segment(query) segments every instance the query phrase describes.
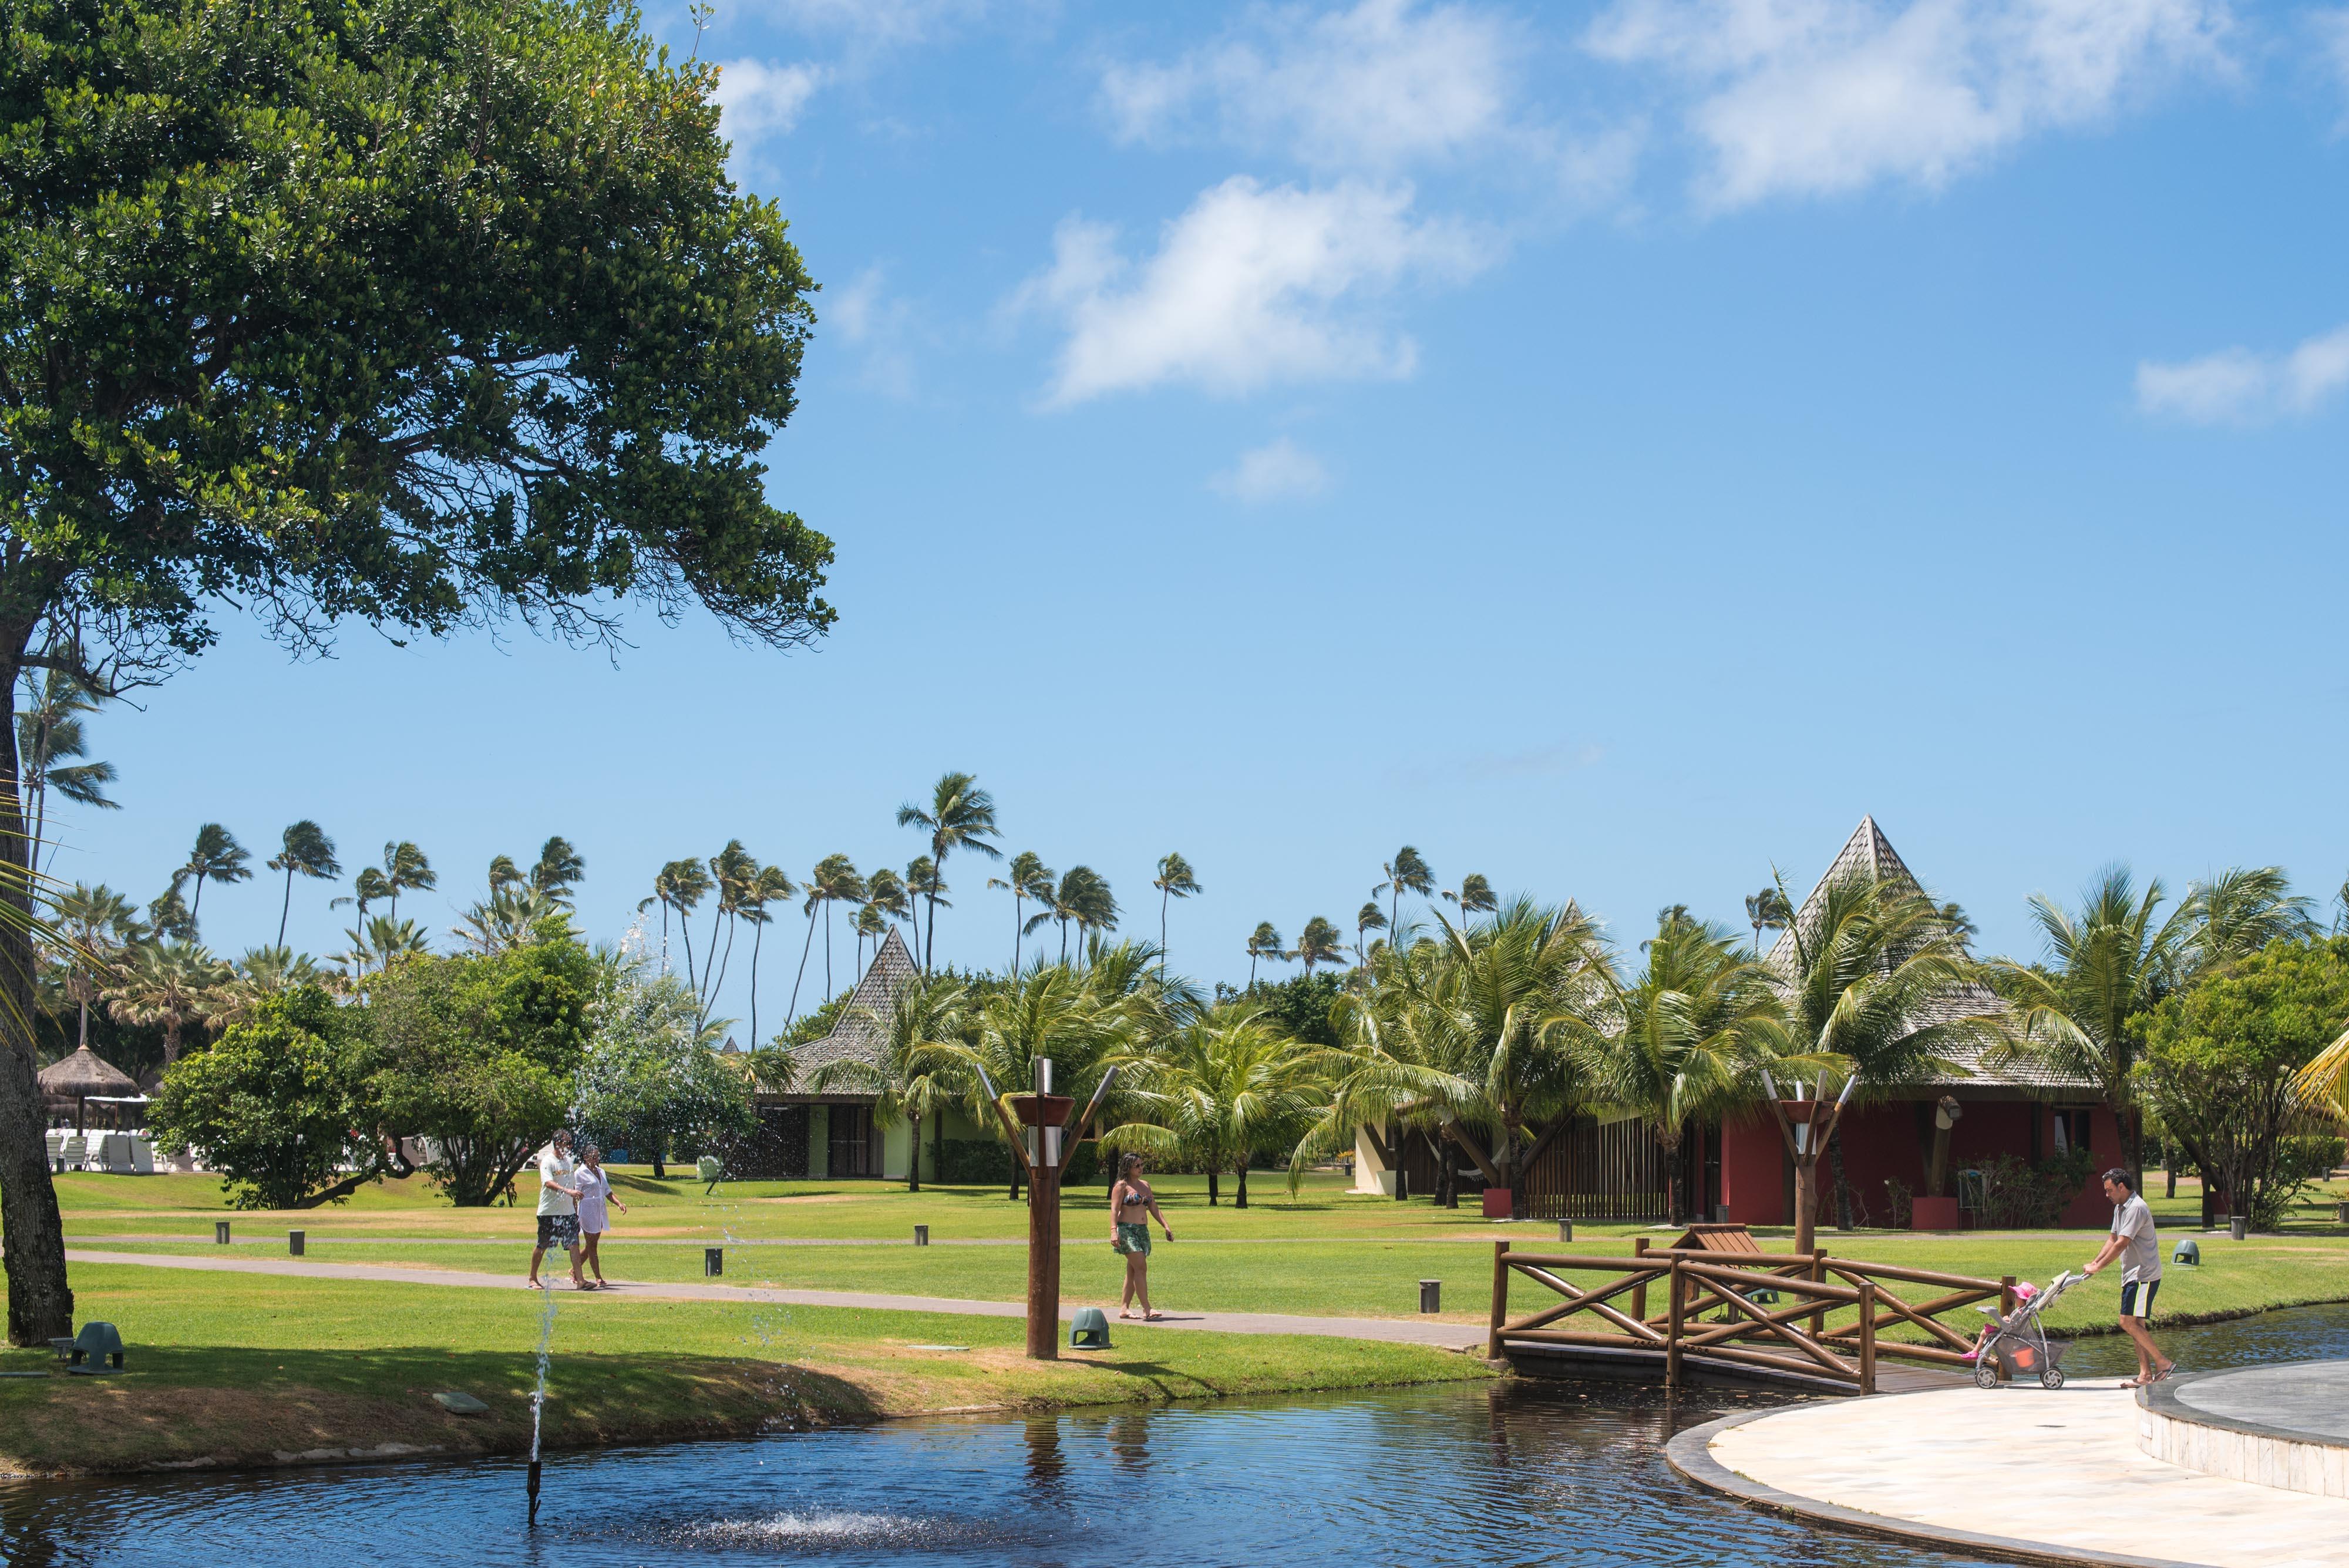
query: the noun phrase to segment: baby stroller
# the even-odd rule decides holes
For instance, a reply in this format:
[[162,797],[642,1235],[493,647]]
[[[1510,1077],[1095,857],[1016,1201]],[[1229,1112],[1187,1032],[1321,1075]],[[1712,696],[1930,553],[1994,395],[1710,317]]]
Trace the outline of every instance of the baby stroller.
[[1981,1388],[1989,1389],[1996,1386],[2002,1366],[2010,1380],[2034,1374],[2044,1389],[2056,1390],[2064,1386],[2064,1376],[2058,1365],[2070,1342],[2049,1338],[2041,1315],[2069,1289],[2089,1276],[2066,1271],[2059,1275],[2042,1292],[2026,1283],[2018,1287],[2016,1308],[2002,1317],[1986,1304],[1976,1309],[1992,1318],[1977,1347],[1974,1380]]

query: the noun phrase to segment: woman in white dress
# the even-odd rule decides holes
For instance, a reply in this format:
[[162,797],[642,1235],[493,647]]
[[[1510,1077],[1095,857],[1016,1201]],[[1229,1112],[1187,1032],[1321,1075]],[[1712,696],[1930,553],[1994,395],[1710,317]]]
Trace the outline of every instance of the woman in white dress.
[[626,1213],[626,1205],[614,1195],[609,1177],[601,1165],[601,1149],[592,1143],[584,1150],[582,1166],[575,1177],[578,1186],[578,1223],[582,1242],[581,1266],[594,1272],[594,1288],[606,1288],[607,1282],[601,1272],[598,1245],[600,1235],[609,1228],[607,1203]]

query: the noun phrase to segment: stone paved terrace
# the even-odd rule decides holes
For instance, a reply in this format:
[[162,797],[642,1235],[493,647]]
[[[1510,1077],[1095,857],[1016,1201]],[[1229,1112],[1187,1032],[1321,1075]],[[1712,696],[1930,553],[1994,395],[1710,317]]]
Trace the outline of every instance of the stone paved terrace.
[[2349,1500],[2295,1492],[2181,1469],[2140,1451],[2135,1393],[2106,1380],[2075,1382],[2058,1393],[2030,1386],[1940,1391],[1862,1400],[1826,1400],[1695,1428],[1673,1441],[1671,1459],[1691,1479],[1754,1502],[1838,1524],[1895,1534],[1959,1551],[2105,1564],[2256,1568],[2337,1568],[2349,1559]]

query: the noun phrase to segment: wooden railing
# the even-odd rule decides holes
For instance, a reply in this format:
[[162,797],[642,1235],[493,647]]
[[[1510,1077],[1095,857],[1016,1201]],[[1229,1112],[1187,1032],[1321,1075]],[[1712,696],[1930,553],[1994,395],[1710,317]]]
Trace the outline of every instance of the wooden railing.
[[[1962,1367],[1975,1335],[1939,1321],[1941,1314],[1994,1300],[2002,1314],[2014,1305],[2014,1279],[1990,1280],[1835,1258],[1823,1251],[1798,1255],[1648,1248],[1641,1238],[1630,1258],[1512,1251],[1509,1241],[1495,1242],[1488,1355],[1498,1360],[1507,1341],[1661,1354],[1668,1386],[1681,1383],[1686,1356],[1850,1386],[1864,1394],[1875,1393],[1879,1356]],[[1538,1283],[1562,1299],[1520,1319],[1507,1316],[1511,1275]],[[1939,1294],[1913,1302],[1894,1286],[1931,1286]],[[1586,1288],[1570,1275],[1606,1276]],[[1886,1337],[1887,1329],[1909,1332],[1922,1339]],[[1651,1292],[1661,1298],[1662,1311],[1651,1313]],[[1756,1300],[1775,1292],[1777,1302]]]

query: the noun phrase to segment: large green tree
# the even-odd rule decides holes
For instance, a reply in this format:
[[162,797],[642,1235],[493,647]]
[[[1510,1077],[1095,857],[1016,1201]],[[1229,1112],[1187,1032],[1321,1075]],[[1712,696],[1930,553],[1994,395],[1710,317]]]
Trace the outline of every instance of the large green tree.
[[594,1036],[574,1080],[574,1095],[581,1135],[610,1149],[626,1149],[635,1160],[650,1162],[660,1178],[670,1150],[685,1146],[706,1147],[727,1136],[750,1132],[755,1121],[749,1083],[712,1050],[725,1025],[702,1022],[698,998],[683,981],[641,958],[625,969],[605,971],[594,1011]]
[[211,1167],[224,1173],[230,1205],[243,1209],[296,1210],[346,1198],[360,1185],[385,1173],[378,1150],[353,1142],[352,1130],[366,1122],[350,1059],[351,1010],[343,1009],[316,986],[305,985],[260,999],[247,1020],[227,1030],[215,1044],[167,1068],[149,1114],[160,1145],[169,1151],[202,1149]]
[[[734,188],[718,128],[715,67],[657,52],[634,12],[570,0],[24,0],[0,19],[0,700],[13,703],[24,669],[65,669],[104,695],[160,679],[212,641],[212,609],[232,604],[293,645],[316,648],[354,619],[402,639],[505,618],[572,639],[609,639],[631,601],[671,617],[698,603],[736,635],[775,645],[814,639],[833,615],[818,596],[830,544],[768,500],[760,453],[792,409],[812,289],[777,209]],[[31,1038],[13,1021],[0,1033],[0,1210],[14,1344],[70,1332],[73,1306],[42,1141]],[[13,711],[0,714],[0,853],[20,866],[27,852]],[[1,1018],[30,1017],[30,945],[13,922],[0,938]]]
[[2323,1171],[2294,1166],[2289,1136],[2307,1106],[2296,1079],[2349,1026],[2349,936],[2325,940],[2279,939],[2170,996],[2129,1026],[2143,1046],[2135,1071],[2137,1090],[2159,1116],[2165,1130],[2188,1147],[2209,1186],[2225,1193],[2230,1213],[2246,1216],[2254,1229],[2271,1229],[2300,1182]]
[[439,1150],[429,1174],[460,1208],[490,1205],[565,1119],[572,1106],[576,1075],[587,1057],[594,1002],[602,986],[597,962],[572,936],[563,916],[543,921],[538,943],[491,954],[442,957],[423,953],[393,958],[367,983],[367,1000],[372,1036],[361,1070],[384,1142],[429,1139]]

